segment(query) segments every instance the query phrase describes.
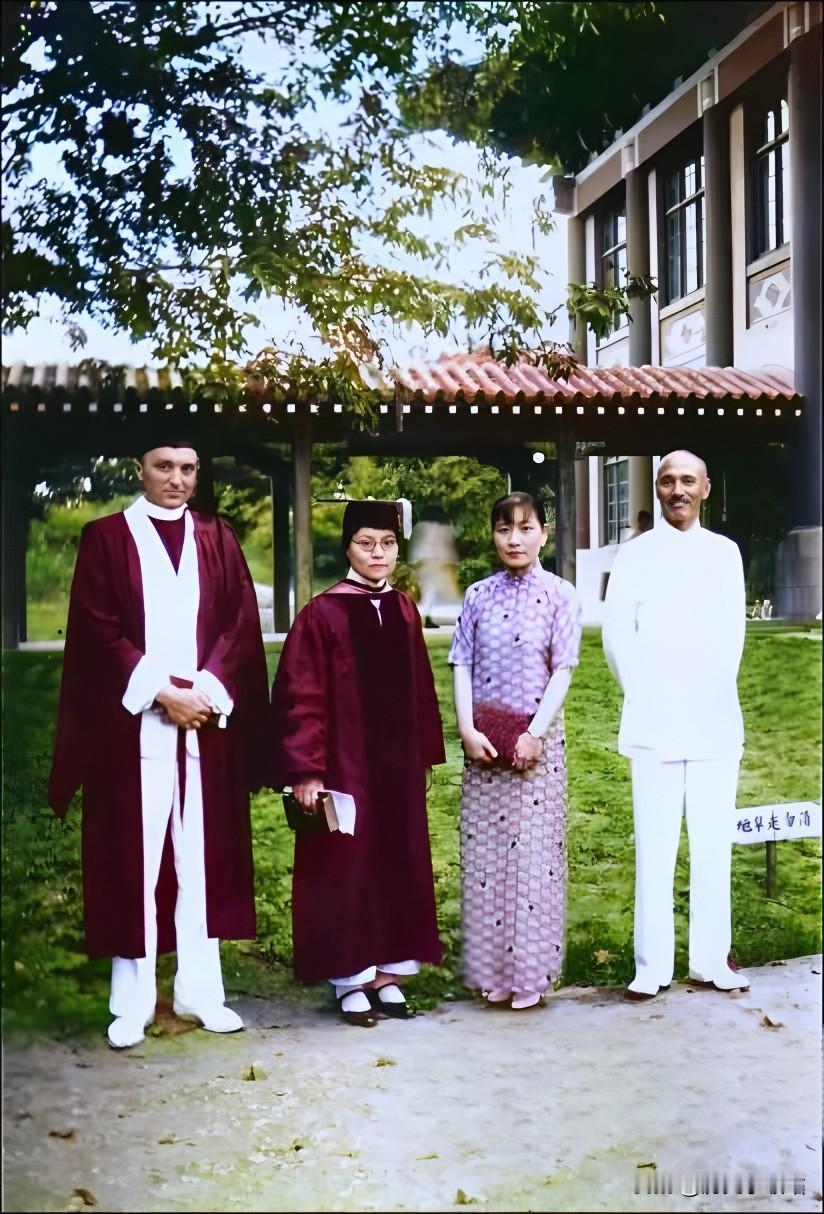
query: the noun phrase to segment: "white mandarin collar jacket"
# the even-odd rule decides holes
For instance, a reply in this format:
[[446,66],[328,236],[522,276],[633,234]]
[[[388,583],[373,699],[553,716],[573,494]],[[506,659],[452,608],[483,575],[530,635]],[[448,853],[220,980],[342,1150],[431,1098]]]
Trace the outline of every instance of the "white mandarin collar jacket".
[[733,541],[695,525],[683,533],[662,520],[650,531],[620,546],[608,582],[603,629],[603,644],[607,662],[625,694],[617,749],[626,756],[652,755],[662,761],[718,758],[735,754],[743,745],[743,725],[737,690],[737,676],[744,643],[746,606],[741,554]]

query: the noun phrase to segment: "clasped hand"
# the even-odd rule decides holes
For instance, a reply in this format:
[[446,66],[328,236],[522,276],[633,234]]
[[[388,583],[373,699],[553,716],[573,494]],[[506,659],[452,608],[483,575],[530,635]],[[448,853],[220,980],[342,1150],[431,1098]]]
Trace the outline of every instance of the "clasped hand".
[[525,770],[535,765],[542,754],[543,745],[542,740],[526,731],[521,734],[517,740],[514,753],[513,766],[516,770]]
[[177,688],[170,684],[157,695],[156,700],[161,706],[168,721],[172,724],[185,729],[198,729],[209,720],[213,712],[212,703],[204,693],[196,688]]

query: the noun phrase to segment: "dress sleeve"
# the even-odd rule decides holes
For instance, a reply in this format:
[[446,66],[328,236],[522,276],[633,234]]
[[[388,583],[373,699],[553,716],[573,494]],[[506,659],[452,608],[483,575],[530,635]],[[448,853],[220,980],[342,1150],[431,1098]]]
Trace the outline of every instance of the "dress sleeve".
[[582,611],[578,594],[569,582],[563,582],[553,621],[553,627],[550,651],[550,673],[565,668],[573,668],[578,665],[582,626]]
[[449,665],[460,665],[467,666],[471,669],[474,663],[475,632],[478,613],[478,585],[468,587],[466,592],[462,609],[457,620],[452,643],[448,657]]

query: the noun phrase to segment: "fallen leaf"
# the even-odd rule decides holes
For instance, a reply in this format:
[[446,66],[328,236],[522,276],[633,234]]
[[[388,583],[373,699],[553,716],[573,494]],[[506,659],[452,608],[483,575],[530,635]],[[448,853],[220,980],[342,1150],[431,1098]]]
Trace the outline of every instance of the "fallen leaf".
[[460,1188],[458,1188],[453,1204],[464,1205],[476,1203],[476,1198],[469,1196]]
[[638,1164],[636,1166],[636,1170],[647,1169],[657,1170],[657,1165],[654,1161]]
[[608,950],[603,949],[599,949],[592,954],[597,964],[601,965],[606,963],[610,959],[611,955]]
[[242,1072],[241,1079],[248,1081],[264,1080],[267,1076],[259,1061],[254,1061],[247,1069]]
[[86,1206],[97,1206],[97,1200],[89,1190],[84,1188],[75,1188],[73,1191],[73,1196],[81,1198]]
[[298,1152],[304,1149],[303,1144],[297,1139],[292,1142],[290,1149],[296,1152]]
[[390,1058],[381,1056],[376,1060],[375,1065],[377,1067],[392,1066],[396,1065],[396,1061]]
[[778,1028],[783,1027],[783,1023],[774,1021],[767,1015],[765,1014],[760,1022],[762,1026],[770,1028]]
[[428,1154],[417,1157],[417,1160],[422,1161],[431,1160],[439,1158],[438,1154],[433,1152],[433,1153]]
[[174,1132],[165,1135],[156,1141],[160,1145],[167,1145],[172,1144],[176,1142],[176,1138]]
[[51,1137],[65,1140],[72,1139],[76,1131],[73,1129],[51,1130],[48,1132],[48,1136]]

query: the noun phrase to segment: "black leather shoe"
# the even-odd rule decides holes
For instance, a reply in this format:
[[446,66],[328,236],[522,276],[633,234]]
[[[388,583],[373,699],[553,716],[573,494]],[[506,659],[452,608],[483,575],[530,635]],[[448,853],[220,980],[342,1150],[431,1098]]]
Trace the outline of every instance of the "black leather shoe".
[[362,1027],[373,1027],[379,1022],[373,1010],[347,1011],[343,1009],[342,1003],[346,996],[354,992],[349,991],[338,999],[338,1005],[341,1017],[345,1023],[355,1026]]
[[380,999],[379,990],[373,988],[367,992],[372,1006],[373,1012],[379,1016],[403,1020],[414,1018],[416,1014],[409,1006],[405,999],[403,1002],[387,1002]]

